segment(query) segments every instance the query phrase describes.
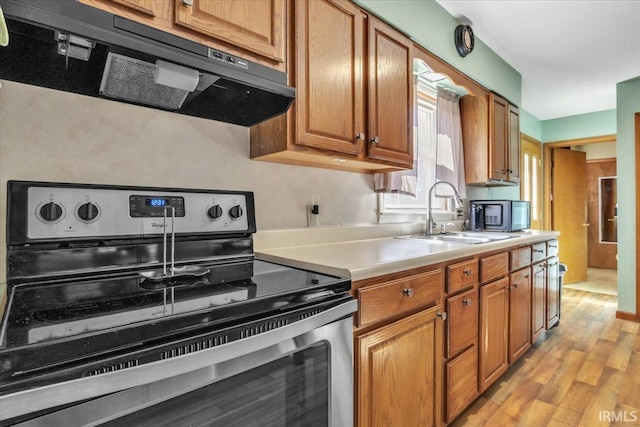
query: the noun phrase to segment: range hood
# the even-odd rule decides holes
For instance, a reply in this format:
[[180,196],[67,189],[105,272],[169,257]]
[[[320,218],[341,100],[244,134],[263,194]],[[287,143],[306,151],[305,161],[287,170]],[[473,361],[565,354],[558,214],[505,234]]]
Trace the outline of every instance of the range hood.
[[287,85],[287,75],[282,72],[225,52],[175,36],[72,0],[0,0],[9,31],[9,46],[0,48],[0,79],[8,80],[161,109],[188,115],[246,126],[251,126],[287,111],[295,97],[295,89]]

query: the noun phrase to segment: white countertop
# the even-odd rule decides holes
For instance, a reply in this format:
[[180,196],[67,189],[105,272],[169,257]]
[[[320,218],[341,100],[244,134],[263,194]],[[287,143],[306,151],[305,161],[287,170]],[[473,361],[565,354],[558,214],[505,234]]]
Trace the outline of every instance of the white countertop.
[[411,269],[500,249],[556,238],[560,232],[531,230],[525,232],[509,233],[517,237],[475,245],[457,244],[426,240],[388,237],[272,248],[258,248],[254,252],[258,258],[300,268],[337,276],[348,277],[355,281]]

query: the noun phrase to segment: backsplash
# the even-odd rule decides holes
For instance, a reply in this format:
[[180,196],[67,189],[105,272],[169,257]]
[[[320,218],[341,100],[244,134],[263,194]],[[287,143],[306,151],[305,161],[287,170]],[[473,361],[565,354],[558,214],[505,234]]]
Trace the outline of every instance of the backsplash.
[[0,283],[5,280],[6,238],[6,180],[27,180],[239,190],[255,191],[258,230],[307,227],[306,207],[315,193],[321,197],[319,225],[372,224],[377,222],[377,201],[371,175],[255,161],[249,159],[249,128],[67,93],[2,80],[0,94],[0,241]]

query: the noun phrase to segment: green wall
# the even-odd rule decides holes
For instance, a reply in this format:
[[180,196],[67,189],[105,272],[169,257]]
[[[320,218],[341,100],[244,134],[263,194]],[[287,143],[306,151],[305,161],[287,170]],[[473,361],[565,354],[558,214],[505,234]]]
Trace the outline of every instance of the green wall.
[[616,134],[616,109],[601,111],[577,115],[542,121],[542,137],[541,141],[546,142],[562,141],[567,140],[585,138],[604,135]]
[[635,238],[636,234],[635,220],[637,214],[636,210],[635,189],[638,184],[635,180],[635,132],[640,130],[635,130],[635,113],[640,112],[640,77],[617,84],[617,156],[618,182],[618,276],[618,310],[635,314],[636,284],[635,274],[638,257]]
[[454,31],[459,22],[441,6],[433,0],[353,0],[358,4],[409,36],[433,53],[487,88],[498,93],[516,105],[521,106],[521,75],[512,67],[476,37],[474,51],[469,55],[463,58],[458,55],[454,43]]
[[520,109],[520,131],[525,134],[539,141],[542,141],[542,122],[537,118],[527,111],[521,108]]

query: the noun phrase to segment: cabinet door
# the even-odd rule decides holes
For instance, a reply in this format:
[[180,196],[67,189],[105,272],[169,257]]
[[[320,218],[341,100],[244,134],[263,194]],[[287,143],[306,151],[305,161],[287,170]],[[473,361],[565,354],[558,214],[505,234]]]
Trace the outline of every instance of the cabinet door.
[[122,5],[133,9],[139,12],[152,16],[157,16],[157,7],[162,3],[155,0],[110,0],[116,3],[122,4]]
[[344,0],[300,0],[295,2],[296,14],[296,82],[297,97],[296,104],[296,144],[356,155],[363,152],[366,135],[364,99],[364,31],[365,15],[351,2]]
[[508,169],[507,165],[508,161],[507,152],[508,130],[508,115],[509,105],[507,101],[491,93],[489,94],[489,139],[490,163],[489,170],[491,179],[504,180],[508,178]]
[[442,365],[443,321],[437,316],[442,306],[436,306],[355,338],[357,389],[357,425],[362,427],[369,426],[440,426],[442,419]]
[[518,183],[520,182],[520,149],[521,145],[520,138],[519,115],[519,110],[515,106],[509,105],[508,118],[509,116],[509,127],[508,150],[508,181]]
[[533,265],[532,280],[532,312],[531,319],[532,323],[531,336],[531,342],[534,343],[539,336],[545,329],[546,323],[545,324],[546,302],[545,294],[546,280],[546,263],[544,262]]
[[560,298],[561,292],[559,270],[559,261],[558,257],[552,257],[547,262],[548,266],[547,273],[547,288],[546,292],[547,300],[547,305],[546,328],[549,329],[556,325],[559,321],[560,317],[561,302]]
[[478,340],[478,315],[479,311],[478,296],[478,290],[472,289],[459,295],[447,299],[447,308],[446,335],[447,341],[446,358],[452,358],[462,351],[476,344]]
[[175,0],[175,23],[202,34],[223,41],[232,45],[260,55],[279,63],[285,62],[286,24],[286,0],[256,0],[248,1],[226,0]]
[[449,423],[463,411],[478,395],[478,347],[474,346],[446,365],[446,422]]
[[481,287],[480,294],[480,358],[479,387],[481,393],[485,390],[498,378],[505,372],[508,366],[508,295],[509,277],[504,278],[490,283]]
[[509,300],[509,364],[513,363],[525,353],[531,346],[530,340],[531,326],[530,320],[531,294],[531,272],[530,268],[526,268],[510,275]]
[[412,42],[403,35],[370,16],[368,34],[369,58],[368,97],[369,113],[368,156],[373,159],[385,160],[408,167],[413,167],[413,113]]

